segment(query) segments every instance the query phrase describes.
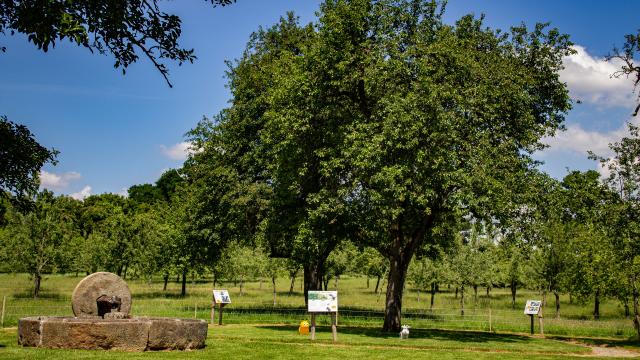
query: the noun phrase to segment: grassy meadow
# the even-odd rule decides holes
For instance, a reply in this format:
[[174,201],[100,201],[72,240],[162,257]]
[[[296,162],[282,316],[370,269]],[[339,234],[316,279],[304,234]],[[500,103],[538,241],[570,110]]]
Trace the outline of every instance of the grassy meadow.
[[[429,295],[408,286],[405,294],[403,323],[412,326],[409,340],[400,340],[397,335],[380,332],[385,296],[373,292],[375,283],[360,277],[343,277],[339,282],[339,316],[338,343],[332,343],[327,317],[321,315],[316,342],[297,334],[297,324],[308,317],[305,312],[300,279],[296,279],[294,292],[289,296],[290,279],[278,279],[275,307],[270,281],[252,281],[244,284],[242,297],[238,285],[231,282],[216,286],[230,291],[233,303],[225,308],[224,326],[210,325],[206,349],[188,352],[125,353],[114,351],[59,350],[24,348],[17,345],[17,320],[24,316],[45,315],[72,316],[70,298],[74,287],[81,278],[69,275],[49,275],[44,278],[41,298],[32,300],[30,278],[23,274],[0,274],[0,297],[6,299],[4,329],[0,329],[0,359],[84,359],[159,358],[166,359],[227,357],[235,359],[288,359],[311,358],[336,359],[384,359],[407,358],[470,359],[500,358],[505,359],[548,359],[572,357],[603,357],[640,355],[640,344],[628,339],[634,334],[630,320],[623,319],[622,310],[615,301],[605,301],[602,306],[602,320],[590,321],[591,304],[568,304],[569,298],[562,298],[562,319],[545,319],[545,337],[528,335],[529,321],[521,311],[527,298],[539,298],[539,294],[523,291],[518,294],[517,310],[511,310],[509,289],[494,289],[488,298],[484,289],[475,301],[472,293],[467,295],[465,316],[460,316],[460,304],[453,291],[444,288],[436,297],[433,311],[429,311]],[[204,280],[190,280],[185,298],[180,297],[180,284],[173,280],[164,292],[161,279],[151,281],[127,280],[133,296],[132,314],[139,315],[209,319],[212,283]],[[332,280],[330,288],[336,287]]]
[[[456,298],[453,289],[442,288],[436,296],[433,310],[429,309],[430,295],[407,285],[403,302],[403,323],[409,325],[414,329],[452,329],[499,332],[528,333],[530,324],[527,316],[523,315],[523,308],[527,299],[540,299],[540,294],[525,290],[519,290],[515,310],[511,309],[511,297],[509,289],[493,289],[488,297],[485,289],[479,289],[476,302],[472,290],[465,295],[465,316],[460,316],[460,297]],[[301,321],[308,318],[305,310],[300,278],[296,279],[293,293],[289,294],[290,279],[283,277],[277,281],[276,302],[274,306],[272,286],[270,280],[245,282],[241,297],[238,283],[227,282],[215,287],[228,289],[233,303],[225,307],[224,324],[264,324],[296,326]],[[72,316],[70,300],[74,287],[81,278],[70,275],[47,275],[43,281],[41,297],[35,300],[31,296],[32,283],[26,274],[0,274],[0,298],[6,297],[4,327],[16,326],[19,317],[43,315]],[[198,318],[208,320],[210,316],[212,283],[206,280],[190,279],[187,288],[187,297],[180,297],[180,285],[174,277],[164,292],[161,278],[152,281],[136,280],[127,280],[133,296],[132,313],[136,315]],[[601,306],[601,319],[597,321],[592,320],[592,303],[569,302],[568,296],[562,296],[561,301],[561,319],[553,319],[554,308],[553,297],[549,297],[544,322],[545,335],[604,337],[624,339],[635,335],[631,320],[625,319],[623,309],[617,301],[605,300]],[[368,281],[362,277],[342,277],[338,283],[339,299],[339,326],[381,327],[384,307],[384,294],[374,293],[375,279]],[[320,316],[320,324],[328,324],[329,317]],[[335,289],[336,282],[330,281],[330,289]],[[536,318],[536,333],[540,330]]]

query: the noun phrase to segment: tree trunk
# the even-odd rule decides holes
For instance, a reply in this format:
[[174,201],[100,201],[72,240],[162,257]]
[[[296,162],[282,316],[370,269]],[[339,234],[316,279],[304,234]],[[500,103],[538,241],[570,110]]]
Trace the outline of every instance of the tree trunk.
[[239,283],[239,296],[243,296],[243,291],[244,279],[245,278],[241,277]]
[[168,282],[169,276],[168,272],[167,274],[166,272],[163,277],[164,284],[163,285],[163,291],[166,291],[167,289]]
[[491,289],[488,285],[486,288],[486,297],[489,298],[490,298],[490,289]]
[[370,286],[370,280],[368,276],[367,275],[366,282],[366,288],[368,289]]
[[555,300],[555,319],[559,319],[560,317],[560,296],[558,291],[556,290],[554,290]]
[[272,276],[273,292],[273,305],[275,308],[276,304],[276,294],[277,296],[276,289],[276,276]]
[[34,275],[34,290],[33,295],[34,299],[38,298],[40,292],[41,282],[42,277],[40,273],[39,272],[35,274]]
[[390,264],[388,279],[386,296],[385,313],[383,331],[388,332],[399,332],[401,327],[401,318],[402,300],[404,287],[408,266],[412,256],[398,252],[389,256]]
[[454,299],[457,299],[458,297],[459,289],[460,288],[456,286],[455,290],[455,294]]
[[187,272],[186,268],[184,268],[182,274],[182,278],[181,291],[181,295],[182,297],[186,296],[186,284]]
[[464,316],[465,314],[465,308],[464,310],[465,301],[464,303],[465,288],[463,284],[460,288],[460,302],[461,312],[461,316]]
[[437,284],[433,283],[431,285],[431,291],[430,306],[430,310],[433,310],[434,301],[436,290],[436,285]]
[[335,281],[335,289],[337,292],[338,288],[338,285],[340,277],[341,276],[336,276]]
[[308,264],[304,265],[303,269],[304,273],[304,286],[305,306],[308,302],[308,291],[322,290],[323,267],[323,263],[317,263],[313,264]]
[[516,307],[516,300],[517,284],[515,280],[512,280],[510,285],[512,298],[512,309],[515,309]]
[[374,292],[375,293],[377,294],[378,292],[381,279],[381,275],[378,275],[377,278],[377,280]]
[[633,287],[633,300],[634,316],[633,323],[638,335],[638,339],[640,339],[640,317],[639,298],[639,294],[638,289],[636,283],[636,279],[635,274],[632,279]]
[[629,304],[629,300],[626,296],[623,301],[624,308],[625,312],[625,318],[628,319],[630,318],[630,311]]
[[331,278],[330,276],[325,276],[324,279],[323,283],[324,287],[324,291],[327,291],[328,289],[328,284]]
[[477,306],[478,294],[478,285],[474,284],[473,286],[474,292],[474,307]]
[[417,289],[417,301],[419,304],[420,300],[420,289]]
[[182,270],[182,286],[180,290],[180,296],[184,297],[185,296],[187,295],[187,270],[186,268]]
[[597,290],[595,294],[594,305],[594,310],[593,314],[594,320],[599,320],[600,316],[600,290]]
[[296,276],[295,273],[291,278],[290,288],[289,291],[289,295],[292,295],[294,288]]

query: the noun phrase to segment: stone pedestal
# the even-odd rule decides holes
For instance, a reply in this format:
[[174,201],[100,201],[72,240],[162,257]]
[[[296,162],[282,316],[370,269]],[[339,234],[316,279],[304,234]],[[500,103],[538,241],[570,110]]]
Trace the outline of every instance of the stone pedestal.
[[128,351],[163,350],[186,350],[204,348],[207,334],[207,323],[202,320],[136,317],[127,319],[78,318],[64,317],[31,317],[18,320],[18,343],[24,346],[51,348],[84,349],[110,349]]

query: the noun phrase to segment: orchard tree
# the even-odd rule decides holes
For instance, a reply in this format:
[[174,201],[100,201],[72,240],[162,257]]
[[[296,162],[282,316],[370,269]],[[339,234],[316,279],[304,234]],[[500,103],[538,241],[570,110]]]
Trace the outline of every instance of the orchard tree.
[[65,267],[63,260],[68,257],[64,254],[75,250],[69,247],[75,237],[79,236],[77,229],[76,213],[77,209],[77,201],[69,197],[64,196],[56,197],[49,190],[37,194],[32,210],[25,213],[10,210],[7,228],[3,231],[0,245],[6,258],[2,260],[10,264],[13,271],[24,271],[32,276],[34,283],[33,295],[35,299],[39,296],[43,274]]
[[426,245],[453,240],[451,223],[472,211],[489,219],[492,207],[477,205],[500,191],[505,180],[533,165],[528,154],[541,147],[539,138],[555,133],[570,106],[566,86],[558,79],[563,57],[571,52],[567,37],[538,24],[532,31],[520,25],[506,34],[485,27],[482,20],[467,15],[451,26],[442,21],[444,9],[439,3],[416,0],[378,0],[338,1],[329,0],[321,3],[318,22],[312,26],[300,26],[292,14],[271,28],[254,33],[242,57],[230,66],[231,107],[222,113],[209,141],[195,146],[202,151],[192,157],[210,168],[202,174],[225,173],[232,180],[216,186],[224,188],[215,199],[207,195],[214,204],[243,188],[262,187],[267,200],[254,229],[263,230],[273,255],[291,257],[304,265],[306,289],[320,289],[328,255],[346,238],[379,251],[389,262],[384,329],[391,332],[400,330],[402,294],[409,264],[415,253]]
[[623,275],[626,281],[627,287],[631,290],[633,301],[633,324],[640,338],[640,293],[638,289],[640,278],[640,220],[640,161],[640,130],[636,125],[628,124],[630,134],[617,142],[609,145],[614,155],[609,158],[597,157],[594,153],[591,157],[600,160],[603,167],[607,168],[610,174],[607,180],[609,186],[617,195],[617,201],[613,201],[607,211],[606,222],[615,258],[614,262],[620,266],[624,271]]
[[367,277],[367,289],[369,286],[369,278],[371,277],[376,279],[376,284],[373,292],[377,294],[380,287],[381,280],[386,274],[388,270],[388,263],[385,258],[381,256],[379,252],[370,247],[366,247],[360,251],[355,261],[356,265],[355,266],[359,273]]
[[570,41],[556,30],[545,31],[545,26],[540,24],[530,31],[523,26],[515,27],[506,35],[486,28],[481,20],[467,15],[451,26],[442,22],[442,8],[434,2],[414,1],[363,1],[350,3],[328,2],[323,5],[320,30],[328,32],[322,38],[333,46],[334,51],[326,54],[340,60],[342,56],[353,56],[343,64],[351,70],[348,77],[331,80],[352,90],[350,98],[358,113],[349,129],[344,156],[349,165],[343,173],[359,218],[359,240],[378,249],[390,262],[385,312],[384,331],[398,331],[401,323],[402,296],[408,265],[419,248],[440,238],[439,229],[471,209],[488,214],[493,209],[474,206],[480,194],[490,197],[507,177],[531,165],[528,154],[539,147],[539,138],[554,132],[562,122],[570,106],[566,87],[557,77],[562,65],[562,57],[570,53]]
[[419,302],[420,291],[424,289],[428,289],[430,296],[430,304],[429,309],[432,310],[434,305],[435,297],[438,287],[447,280],[447,267],[445,263],[446,256],[441,252],[437,256],[431,257],[426,256],[419,258],[414,258],[408,272],[410,280],[417,289],[418,291],[418,300]]

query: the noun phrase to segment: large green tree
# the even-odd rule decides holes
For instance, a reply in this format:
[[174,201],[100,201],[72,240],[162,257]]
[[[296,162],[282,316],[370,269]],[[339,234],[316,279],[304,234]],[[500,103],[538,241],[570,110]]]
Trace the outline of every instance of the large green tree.
[[446,225],[470,210],[487,213],[493,209],[476,206],[480,194],[491,197],[506,177],[529,165],[528,154],[539,146],[538,142],[541,137],[554,131],[563,122],[563,113],[570,107],[566,87],[558,78],[562,57],[570,52],[568,38],[539,24],[531,32],[523,26],[513,28],[510,34],[499,33],[484,26],[481,19],[465,16],[454,25],[446,25],[442,20],[442,8],[434,2],[412,1],[330,1],[323,8],[326,19],[335,19],[328,32],[343,43],[356,42],[350,47],[363,58],[350,61],[355,70],[344,81],[354,85],[353,102],[361,111],[349,131],[347,145],[343,153],[349,165],[344,173],[345,182],[352,186],[353,205],[358,209],[361,241],[377,248],[390,261],[384,327],[388,331],[396,331],[400,328],[402,296],[407,269],[411,259],[418,249],[441,238]]
[[268,197],[262,219],[255,228],[263,230],[274,254],[296,258],[305,266],[306,289],[319,289],[327,257],[344,238],[351,238],[361,246],[372,246],[389,261],[384,330],[395,331],[400,329],[402,296],[408,265],[415,253],[429,244],[453,241],[458,220],[471,211],[478,217],[490,218],[490,199],[504,188],[504,182],[532,165],[528,154],[540,147],[539,138],[553,133],[561,124],[570,105],[566,87],[558,78],[562,57],[571,51],[567,37],[538,24],[532,31],[520,25],[507,34],[486,28],[482,20],[467,15],[453,25],[443,23],[443,7],[437,2],[414,0],[329,0],[322,3],[315,26],[299,26],[293,16],[282,19],[278,25],[253,35],[242,57],[230,66],[229,77],[233,98],[231,107],[223,112],[215,129],[216,137],[196,157],[218,164],[210,173],[219,175],[222,168],[232,181],[221,186],[234,190],[261,185]]

